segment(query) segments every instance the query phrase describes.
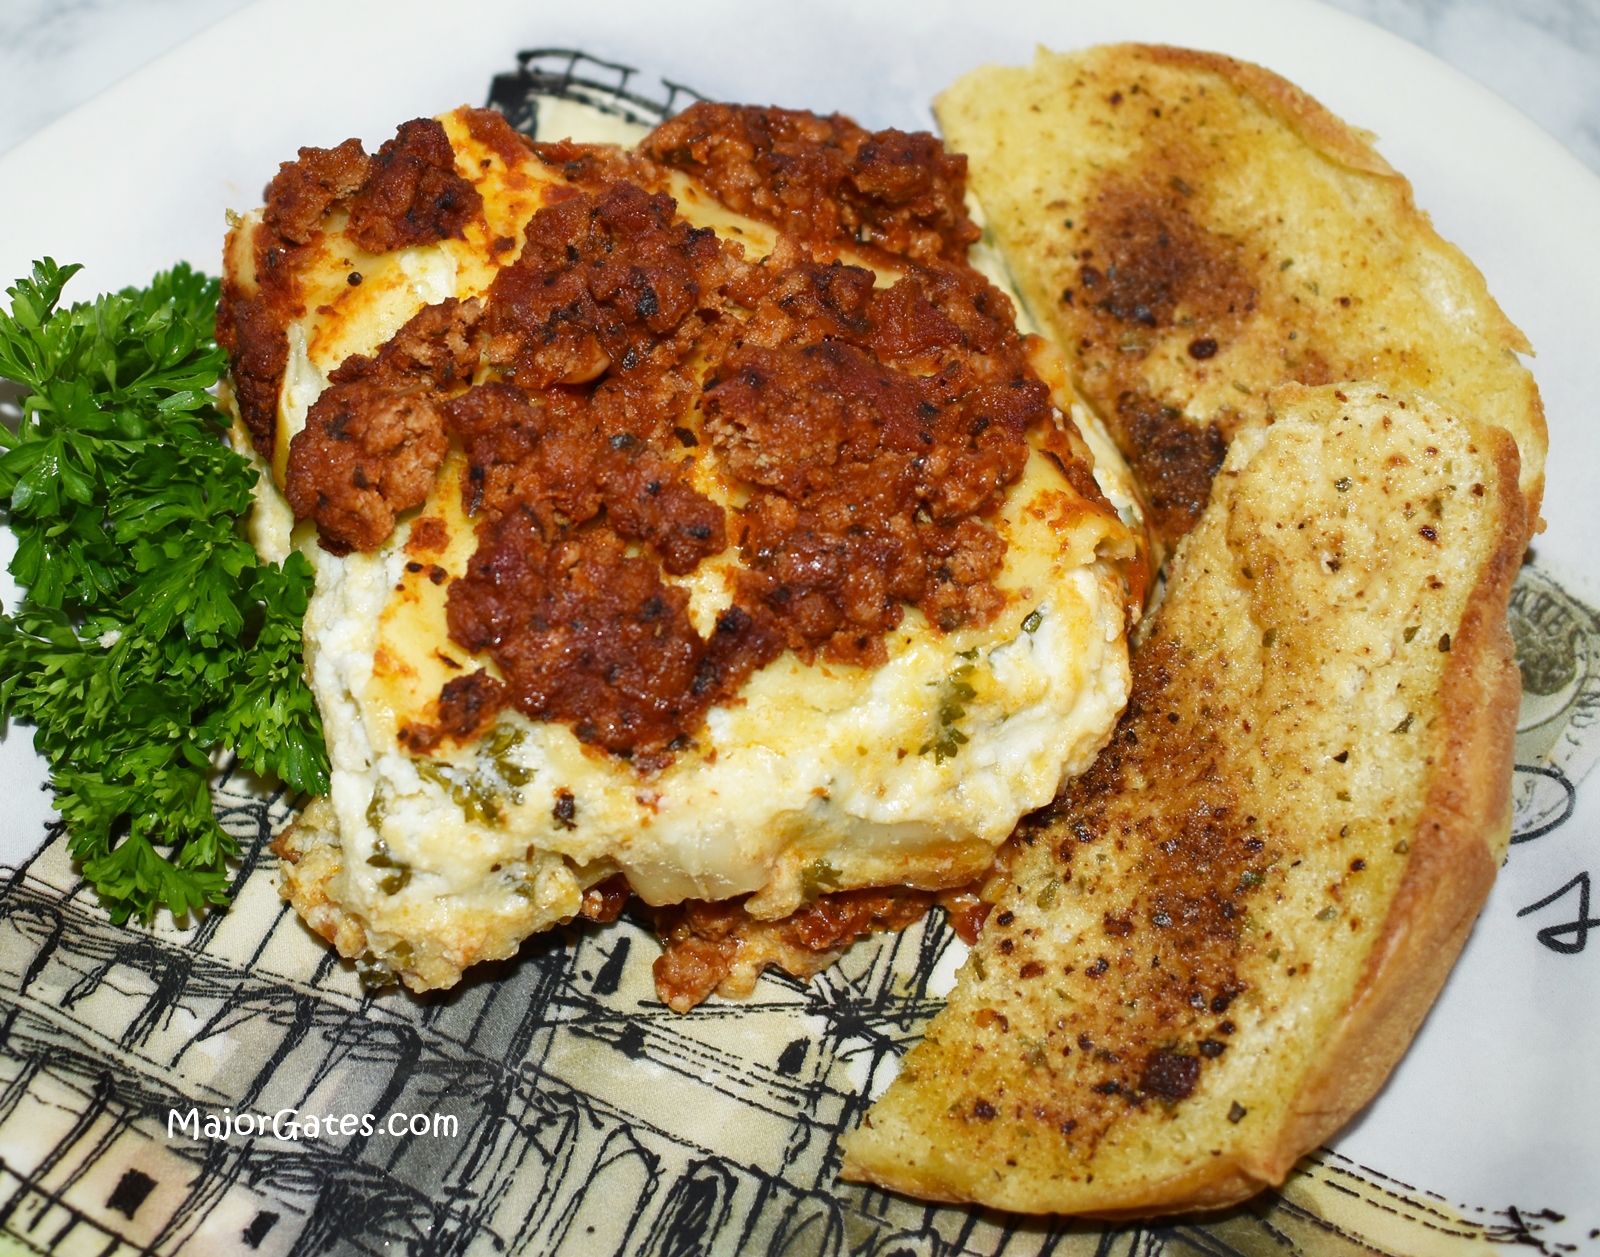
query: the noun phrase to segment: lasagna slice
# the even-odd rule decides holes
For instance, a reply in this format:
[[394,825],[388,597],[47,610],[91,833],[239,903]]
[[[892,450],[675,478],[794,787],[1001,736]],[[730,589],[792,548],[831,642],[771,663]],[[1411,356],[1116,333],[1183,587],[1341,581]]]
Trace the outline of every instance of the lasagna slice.
[[[839,116],[697,104],[633,148],[525,139],[489,110],[410,121],[371,156],[358,141],[299,152],[229,233],[218,339],[230,350],[238,439],[263,465],[253,536],[270,557],[301,549],[317,569],[305,626],[308,669],[326,730],[333,786],[281,841],[285,893],[308,923],[373,979],[435,989],[575,915],[612,916],[629,893],[670,914],[661,928],[706,963],[667,991],[677,1008],[748,981],[767,960],[808,972],[857,931],[901,925],[937,892],[971,883],[1019,821],[1095,758],[1128,697],[1127,630],[1141,607],[1149,570],[1137,504],[1103,437],[1075,422],[1065,372],[1040,339],[1016,331],[1012,301],[971,265],[964,162],[926,134],[870,133]],[[738,913],[696,933],[715,903]]]

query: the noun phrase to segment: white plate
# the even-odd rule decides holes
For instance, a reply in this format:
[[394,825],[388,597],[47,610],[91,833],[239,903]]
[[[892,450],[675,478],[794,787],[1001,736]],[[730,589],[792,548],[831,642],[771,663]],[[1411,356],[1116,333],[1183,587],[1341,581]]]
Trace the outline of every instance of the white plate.
[[[245,9],[41,132],[0,159],[0,276],[9,281],[43,253],[88,264],[69,295],[140,281],[180,258],[214,271],[227,208],[250,208],[278,164],[303,144],[331,145],[354,133],[374,145],[402,119],[484,99],[489,79],[526,47],[572,47],[644,68],[643,86],[662,75],[712,96],[847,112],[869,126],[931,127],[931,96],[981,60],[1027,61],[1036,42],[1062,49],[1131,38],[1214,49],[1260,62],[1294,80],[1347,120],[1378,134],[1380,151],[1413,180],[1419,205],[1482,267],[1492,291],[1539,351],[1533,365],[1548,412],[1552,452],[1544,513],[1550,528],[1534,546],[1541,567],[1591,605],[1600,604],[1600,561],[1591,539],[1599,519],[1600,407],[1594,400],[1592,343],[1600,323],[1600,181],[1547,135],[1480,86],[1407,43],[1310,0],[1122,0],[965,4],[949,0],[788,4],[709,0],[691,5],[613,1],[603,6],[487,0],[441,6],[421,0],[286,0]],[[1600,786],[1587,785],[1566,825],[1514,850],[1464,957],[1419,1040],[1383,1094],[1334,1144],[1343,1155],[1392,1179],[1395,1201],[1433,1194],[1510,1239],[1525,1222],[1545,1241],[1589,1245],[1600,1220],[1600,943],[1570,955],[1540,944],[1536,930],[1574,917],[1579,891],[1523,919],[1516,913],[1599,864],[1584,842],[1600,821]],[[38,767],[15,730],[0,750],[9,817],[0,823],[0,861],[21,863],[39,842]],[[1555,941],[1588,939],[1576,929]]]

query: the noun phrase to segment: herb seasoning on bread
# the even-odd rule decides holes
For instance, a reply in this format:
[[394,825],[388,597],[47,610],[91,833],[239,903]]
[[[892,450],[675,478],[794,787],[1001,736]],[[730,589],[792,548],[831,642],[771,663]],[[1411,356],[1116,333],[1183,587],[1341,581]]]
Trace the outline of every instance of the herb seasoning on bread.
[[1503,314],[1474,264],[1436,232],[1405,179],[1356,131],[1286,80],[1258,66],[1215,54],[1162,46],[1112,45],[1065,55],[1040,51],[1031,67],[986,66],[970,72],[940,96],[935,106],[947,143],[968,158],[971,184],[1029,312],[1066,355],[1075,386],[1111,430],[1144,488],[1154,525],[1169,544],[1191,525],[1207,501],[1206,488],[1235,429],[1265,415],[1273,386],[1368,379],[1431,393],[1483,422],[1503,426],[1518,442],[1530,532],[1537,527],[1547,437],[1539,390],[1517,354],[1531,352],[1525,337]]
[[1238,432],[1197,525],[1177,548],[1164,601],[1135,653],[1133,696],[1108,749],[1053,805],[1018,828],[983,895],[993,909],[947,1006],[846,1146],[845,1174],[922,1196],[1024,1211],[1114,1216],[1227,1206],[1283,1179],[1298,1158],[1334,1132],[1375,1093],[1414,1035],[1478,914],[1509,841],[1511,771],[1519,682],[1505,615],[1526,525],[1512,438],[1424,399],[1365,384],[1280,387],[1269,400],[1271,422]]
[[1226,1206],[1276,1182],[1374,1094],[1409,1043],[1467,936],[1506,849],[1518,680],[1505,619],[1512,579],[1537,520],[1546,438],[1538,391],[1516,353],[1529,350],[1468,261],[1415,209],[1408,184],[1355,132],[1284,80],[1254,65],[1180,49],[1122,45],[972,72],[937,102],[947,139],[966,154],[991,237],[1033,317],[1062,348],[1075,386],[1127,455],[1171,560],[1163,599],[1136,646],[1130,707],[1097,765],[1018,829],[981,896],[991,913],[948,1006],[846,1147],[845,1174],[925,1196],[1019,1210],[1113,1217]]

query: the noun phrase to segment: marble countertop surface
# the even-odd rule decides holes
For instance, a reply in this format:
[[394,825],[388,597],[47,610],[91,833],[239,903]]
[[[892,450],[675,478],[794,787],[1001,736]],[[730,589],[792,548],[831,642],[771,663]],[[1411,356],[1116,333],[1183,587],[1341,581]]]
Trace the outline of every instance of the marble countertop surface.
[[[1423,47],[1495,91],[1562,142],[1592,169],[1600,173],[1600,0],[1328,0],[1338,8],[1375,23]],[[249,0],[0,0],[0,153],[202,29],[244,6]]]

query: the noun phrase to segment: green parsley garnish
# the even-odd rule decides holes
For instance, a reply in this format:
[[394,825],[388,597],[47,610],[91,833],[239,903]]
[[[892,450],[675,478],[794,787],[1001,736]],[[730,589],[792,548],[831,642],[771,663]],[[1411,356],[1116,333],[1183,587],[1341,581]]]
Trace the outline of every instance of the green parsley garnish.
[[177,916],[227,901],[227,862],[238,846],[216,821],[208,791],[215,756],[230,752],[256,774],[273,773],[299,791],[326,792],[328,769],[319,716],[303,676],[301,625],[313,581],[310,564],[296,553],[281,567],[261,563],[238,529],[256,479],[248,461],[222,444],[223,422],[209,395],[226,361],[212,334],[219,283],[181,264],[148,285],[61,308],[61,289],[78,269],[45,259],[10,290],[10,314],[0,310],[0,376],[24,387],[18,431],[0,428],[0,501],[18,545],[9,570],[27,593],[11,615],[0,615],[0,716],[32,723],[70,839],[68,848],[115,921],[152,918],[163,905]]
[[958,754],[960,747],[968,742],[969,738],[957,725],[967,714],[964,704],[976,698],[977,692],[970,682],[975,666],[971,661],[975,660],[978,652],[974,649],[959,653],[959,657],[967,661],[953,670],[941,689],[941,698],[937,713],[939,731],[937,736],[919,748],[919,755],[933,754],[936,763],[941,765]]

